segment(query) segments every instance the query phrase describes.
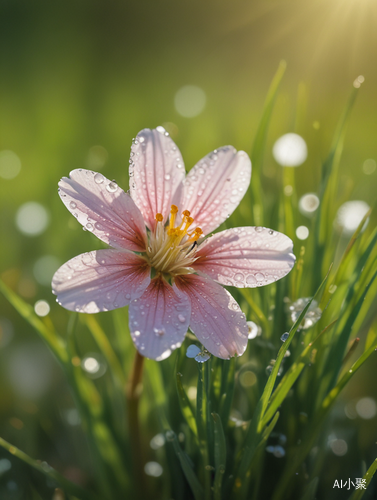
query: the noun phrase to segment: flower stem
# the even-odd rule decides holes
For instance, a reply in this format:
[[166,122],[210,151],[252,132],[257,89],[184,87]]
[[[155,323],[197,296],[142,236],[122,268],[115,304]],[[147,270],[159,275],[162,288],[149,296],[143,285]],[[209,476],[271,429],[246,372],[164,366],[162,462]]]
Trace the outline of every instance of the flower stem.
[[128,427],[130,444],[133,467],[134,483],[136,494],[136,498],[140,500],[146,498],[145,493],[145,489],[144,464],[138,413],[140,397],[142,389],[142,377],[144,361],[144,357],[137,351],[136,352],[131,374],[127,388],[126,395],[128,406]]

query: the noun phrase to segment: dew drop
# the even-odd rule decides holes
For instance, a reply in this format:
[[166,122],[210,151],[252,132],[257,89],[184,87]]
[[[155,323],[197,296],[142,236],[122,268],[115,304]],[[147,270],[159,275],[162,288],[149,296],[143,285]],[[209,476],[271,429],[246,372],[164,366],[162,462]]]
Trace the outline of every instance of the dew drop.
[[246,278],[246,283],[250,285],[255,285],[257,282],[256,277],[255,279],[254,275],[248,275]]
[[114,182],[110,182],[106,187],[107,191],[111,192],[111,193],[115,192],[118,188],[117,184]]
[[284,342],[288,339],[289,335],[288,331],[287,333],[286,331],[280,338],[281,341]]
[[237,273],[234,275],[234,279],[239,282],[244,280],[244,278],[243,274],[239,273]]
[[77,206],[78,205],[74,202],[72,200],[69,204],[69,206],[71,209],[75,209]]
[[95,183],[100,184],[104,182],[104,176],[102,174],[98,173],[96,175],[95,173],[94,179]]
[[160,337],[164,335],[165,333],[165,329],[163,327],[159,328],[155,328],[157,327],[153,328],[153,332],[154,330],[155,335]]
[[181,313],[180,315],[179,313],[178,318],[181,323],[183,323],[187,320],[186,319]]

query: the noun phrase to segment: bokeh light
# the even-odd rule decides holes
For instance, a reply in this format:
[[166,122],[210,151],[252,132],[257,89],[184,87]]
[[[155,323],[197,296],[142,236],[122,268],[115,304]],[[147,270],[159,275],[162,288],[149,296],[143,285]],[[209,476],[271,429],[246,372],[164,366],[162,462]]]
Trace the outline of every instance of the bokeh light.
[[0,177],[9,180],[14,178],[20,173],[21,169],[21,162],[19,158],[13,151],[8,150],[0,151]]
[[37,202],[27,202],[20,207],[17,212],[16,217],[16,225],[20,232],[28,236],[37,236],[44,232],[48,225],[50,217],[49,214],[44,206]]
[[40,300],[36,302],[34,306],[34,310],[37,315],[41,317],[47,316],[48,315],[50,311],[50,307],[48,303],[44,300]]
[[[356,200],[350,201],[344,203],[338,210],[335,221],[335,225],[339,231],[341,231],[343,235],[347,236],[351,236],[356,230],[361,222],[363,218],[370,208],[368,204],[364,201],[360,200]],[[363,232],[367,226],[369,218],[367,219],[362,229]]]
[[62,264],[60,260],[56,257],[51,255],[45,255],[39,258],[38,258],[33,267],[33,274],[37,282],[42,285],[49,286],[51,285],[51,281],[53,276],[56,271],[60,266]]
[[177,91],[175,95],[174,100],[175,107],[178,113],[182,116],[186,118],[192,118],[197,116],[204,110],[206,103],[206,95],[204,91],[199,87],[192,85],[186,85]]
[[102,355],[98,353],[90,353],[82,359],[81,364],[82,368],[90,378],[95,379],[100,377],[104,375],[107,369],[106,363]]
[[346,441],[342,439],[332,439],[329,443],[329,445],[333,453],[338,456],[343,456],[347,453],[348,449],[348,446]]
[[309,236],[309,229],[305,226],[298,226],[300,227],[296,228],[296,235],[298,239],[302,240],[306,240]]
[[307,193],[300,198],[299,203],[299,209],[302,214],[307,216],[311,216],[317,209],[319,207],[320,201],[318,197],[315,193]]
[[377,163],[376,162],[374,159],[368,159],[364,161],[363,166],[363,171],[366,175],[370,175],[374,173],[376,170]]
[[239,376],[240,383],[244,388],[248,388],[251,387],[256,384],[257,380],[256,374],[252,371],[250,370],[246,370],[241,373],[240,378]]
[[163,472],[163,468],[162,467],[159,463],[152,461],[151,462],[147,462],[144,467],[144,470],[146,474],[153,477],[157,477],[161,476]]
[[165,443],[165,438],[164,434],[160,433],[159,433],[152,438],[150,442],[150,447],[155,450],[156,450],[162,447]]
[[359,416],[364,419],[371,419],[375,417],[377,413],[377,407],[376,402],[373,398],[369,397],[364,397],[359,400],[356,404],[356,411]]
[[305,141],[302,137],[297,134],[293,133],[289,133],[280,137],[275,143],[273,147],[273,155],[277,163],[278,163],[282,166],[292,167],[296,167],[302,164],[306,160],[308,152],[307,151],[307,146]]

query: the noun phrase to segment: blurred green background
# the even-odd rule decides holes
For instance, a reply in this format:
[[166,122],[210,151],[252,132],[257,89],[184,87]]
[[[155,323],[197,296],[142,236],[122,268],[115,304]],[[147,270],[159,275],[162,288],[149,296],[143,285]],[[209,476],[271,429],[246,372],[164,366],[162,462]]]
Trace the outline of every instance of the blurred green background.
[[[39,299],[48,301],[54,323],[64,331],[68,316],[55,302],[48,283],[56,267],[79,253],[99,247],[100,243],[78,225],[57,196],[57,182],[75,168],[97,169],[127,189],[130,139],[142,128],[163,124],[181,149],[187,170],[212,149],[227,144],[249,151],[261,116],[266,93],[280,60],[287,61],[287,69],[275,106],[269,133],[262,180],[267,191],[280,192],[281,168],[272,158],[272,145],[280,135],[294,130],[305,138],[309,153],[307,161],[296,170],[298,195],[317,191],[321,161],[327,156],[335,126],[356,77],[365,76],[349,125],[341,166],[340,197],[363,200],[373,206],[377,185],[377,91],[377,4],[375,0],[293,0],[123,1],[69,0],[64,2],[1,0],[0,7],[0,258],[0,276],[33,306]],[[36,458],[44,458],[74,480],[85,483],[85,468],[91,468],[70,393],[55,361],[33,332],[0,296],[0,434]],[[364,420],[355,412],[348,418],[340,406],[339,414],[343,434],[352,436],[368,463],[377,455],[376,417]],[[371,363],[357,375],[343,397],[343,405],[363,397],[376,397],[375,368]],[[184,117],[177,108],[177,92],[188,84],[200,88],[206,104],[195,117]],[[6,498],[22,498],[22,477],[28,477],[25,470],[2,471],[0,462],[0,493]],[[329,461],[335,465],[328,487],[340,476],[348,455],[340,457],[329,452]],[[83,352],[94,348],[89,337],[83,335]],[[26,205],[23,227],[19,208],[30,201],[43,206]],[[29,233],[39,220],[40,230]]]

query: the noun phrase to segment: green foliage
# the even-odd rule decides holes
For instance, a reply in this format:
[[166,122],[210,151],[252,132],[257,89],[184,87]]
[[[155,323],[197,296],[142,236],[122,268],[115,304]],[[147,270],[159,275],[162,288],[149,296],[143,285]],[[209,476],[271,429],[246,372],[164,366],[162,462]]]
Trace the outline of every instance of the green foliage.
[[[72,312],[66,335],[58,334],[49,319],[41,320],[29,305],[1,281],[0,290],[25,321],[33,328],[55,356],[70,387],[86,438],[92,464],[85,490],[70,482],[51,468],[47,468],[1,439],[0,446],[31,467],[48,476],[71,498],[88,499],[141,498],[188,500],[242,500],[270,498],[274,500],[332,498],[333,490],[325,491],[320,479],[325,472],[326,452],[319,451],[325,444],[334,409],[340,400],[342,391],[362,366],[372,358],[377,348],[376,298],[377,229],[364,228],[368,213],[345,248],[333,236],[333,221],[340,202],[338,197],[339,169],[346,127],[357,92],[354,88],[336,130],[330,151],[323,165],[319,190],[320,206],[312,223],[314,235],[301,248],[296,245],[297,263],[295,269],[283,280],[264,288],[231,290],[247,316],[261,327],[262,334],[250,340],[247,352],[240,358],[227,361],[212,358],[202,365],[184,355],[190,339],[168,359],[160,363],[146,360],[142,388],[138,381],[129,389],[134,349],[129,338],[127,319],[122,310],[112,313],[114,322],[110,324],[103,317],[79,316]],[[254,164],[253,180],[250,190],[254,206],[252,218],[256,223],[279,229],[298,241],[294,233],[298,217],[297,195],[278,195],[272,208],[263,189],[263,159],[268,131],[279,86],[285,70],[285,63],[281,63],[270,88],[251,154]],[[80,338],[84,331],[108,365],[108,374],[102,380],[92,381],[80,366],[83,355]],[[249,193],[240,208],[226,224],[250,225]],[[303,330],[303,322],[315,299],[323,312],[319,321]],[[294,323],[290,319],[289,302],[301,297],[310,298]],[[157,461],[164,467],[161,477],[142,476],[146,461]],[[295,170],[285,167],[282,177],[283,186],[295,186]],[[360,474],[362,456],[355,453],[348,474]],[[375,460],[364,477],[368,486],[377,467]],[[151,451],[149,443],[155,433],[162,443]],[[364,490],[353,492],[352,500],[362,498]],[[290,333],[282,345],[280,337],[285,332]],[[269,453],[277,444],[278,452]]]

